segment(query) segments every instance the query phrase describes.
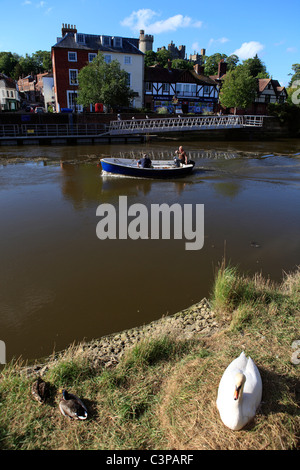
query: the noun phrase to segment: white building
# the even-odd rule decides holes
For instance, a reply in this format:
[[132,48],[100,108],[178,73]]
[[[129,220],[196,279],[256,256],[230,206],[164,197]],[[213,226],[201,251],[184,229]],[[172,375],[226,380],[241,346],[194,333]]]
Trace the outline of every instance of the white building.
[[145,106],[150,109],[156,111],[160,108],[167,108],[170,113],[179,110],[185,113],[204,113],[213,112],[218,100],[218,90],[217,83],[210,78],[198,73],[194,70],[190,70],[172,69],[170,61],[168,69],[156,66],[150,67],[146,67],[145,80]]
[[3,74],[0,74],[0,111],[17,111],[20,107],[20,99],[18,90],[15,81],[8,77]]

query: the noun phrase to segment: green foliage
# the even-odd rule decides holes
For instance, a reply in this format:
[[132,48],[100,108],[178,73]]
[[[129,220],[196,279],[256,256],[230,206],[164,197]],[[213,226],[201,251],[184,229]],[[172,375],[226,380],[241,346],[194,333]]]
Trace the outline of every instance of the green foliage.
[[148,67],[155,65],[157,62],[157,55],[155,51],[150,50],[145,53],[144,62],[145,66]]
[[172,68],[177,69],[189,70],[193,70],[193,63],[187,60],[183,59],[176,59],[172,61]]
[[261,60],[256,54],[254,58],[250,58],[248,59],[243,61],[243,65],[248,71],[251,76],[255,78],[270,78],[265,65]]
[[247,67],[240,65],[236,67],[236,69],[227,73],[220,93],[220,101],[223,107],[243,108],[247,108],[254,100],[257,89],[257,82],[255,78],[251,75]]
[[299,80],[300,80],[300,64],[297,63],[292,65],[292,69],[294,73],[290,75],[292,75],[291,81],[290,79],[289,87],[291,87],[294,81]]
[[47,51],[43,51],[39,50],[31,55],[26,54],[25,57],[14,54],[10,52],[0,52],[0,72],[16,80],[22,75],[26,76],[32,73],[35,74],[41,73],[45,71],[50,71],[52,67],[51,53]]
[[161,49],[156,53],[157,61],[162,67],[167,67],[169,59],[170,61],[171,59],[171,54],[168,50],[164,49]]
[[[295,136],[299,135],[300,123],[300,106],[290,102],[290,96],[287,103],[274,103],[276,104],[270,103],[268,106],[268,114],[272,116],[277,117],[282,124],[287,126],[291,135],[291,136]],[[292,92],[295,92],[295,89],[292,89]]]
[[122,70],[118,61],[114,60],[110,63],[106,63],[103,54],[98,53],[97,57],[89,64],[81,69],[78,75],[79,89],[77,103],[87,107],[91,104],[102,103],[109,107],[115,108],[121,106],[129,106],[130,101],[133,97],[133,92],[128,85],[128,75],[126,71]]
[[229,71],[234,70],[237,66],[239,61],[239,57],[237,55],[233,54],[231,55],[225,59],[225,61],[227,65],[227,71]]
[[218,68],[219,62],[223,59],[227,59],[227,54],[216,53],[212,55],[205,58],[204,74],[207,76],[214,75],[218,74]]

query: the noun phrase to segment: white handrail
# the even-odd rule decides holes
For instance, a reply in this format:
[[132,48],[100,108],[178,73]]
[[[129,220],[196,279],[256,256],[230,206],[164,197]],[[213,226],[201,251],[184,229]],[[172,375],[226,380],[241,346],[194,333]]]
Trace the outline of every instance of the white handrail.
[[262,127],[263,123],[263,116],[225,115],[223,116],[209,116],[180,117],[144,119],[139,119],[111,121],[109,131],[112,134],[119,134],[139,132],[147,132],[154,131],[158,132],[182,130],[215,129],[250,127]]

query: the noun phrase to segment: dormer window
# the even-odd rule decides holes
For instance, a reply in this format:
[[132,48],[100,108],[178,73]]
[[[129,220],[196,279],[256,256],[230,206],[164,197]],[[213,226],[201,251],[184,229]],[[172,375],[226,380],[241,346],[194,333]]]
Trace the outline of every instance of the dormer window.
[[113,39],[113,43],[115,48],[122,48],[122,38],[120,37],[114,37]]
[[85,36],[86,35],[77,33],[76,36],[76,42],[81,44],[85,44]]
[[111,37],[107,36],[102,36],[102,45],[105,46],[110,46],[111,44]]

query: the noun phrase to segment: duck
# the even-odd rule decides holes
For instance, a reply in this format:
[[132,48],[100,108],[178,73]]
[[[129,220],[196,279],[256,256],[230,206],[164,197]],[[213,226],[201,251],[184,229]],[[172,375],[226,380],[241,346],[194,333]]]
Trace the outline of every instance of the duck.
[[83,420],[87,419],[88,414],[87,409],[83,402],[82,402],[80,398],[64,389],[61,390],[62,398],[59,404],[59,408],[63,416],[66,416],[72,419]]
[[49,395],[49,385],[47,382],[43,381],[41,377],[38,377],[36,381],[32,384],[31,391],[32,395],[34,399],[41,403],[45,402]]
[[225,426],[232,430],[240,430],[246,426],[246,424],[252,420],[256,414],[257,409],[261,402],[262,396],[262,380],[258,369],[251,357],[246,357],[243,350],[239,356],[232,361],[225,370],[219,384],[216,403],[221,419]]

